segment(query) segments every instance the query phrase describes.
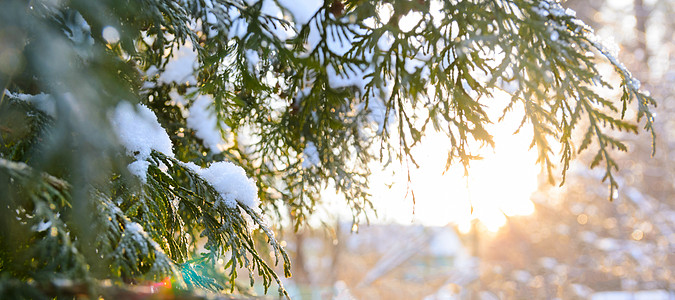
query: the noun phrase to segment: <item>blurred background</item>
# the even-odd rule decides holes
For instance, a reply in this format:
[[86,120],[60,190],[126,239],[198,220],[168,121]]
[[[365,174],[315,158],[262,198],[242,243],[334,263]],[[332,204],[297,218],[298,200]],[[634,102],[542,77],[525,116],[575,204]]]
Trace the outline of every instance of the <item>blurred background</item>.
[[[601,182],[603,171],[588,169],[590,158],[580,154],[570,169],[564,186],[551,185],[527,151],[530,137],[510,135],[518,124],[503,123],[493,128],[497,144],[496,149],[486,149],[485,160],[473,165],[469,177],[463,177],[463,170],[443,171],[444,165],[442,143],[430,136],[426,148],[417,149],[423,158],[421,169],[411,171],[412,181],[407,185],[405,168],[386,170],[373,179],[373,186],[392,186],[373,190],[378,216],[370,220],[370,224],[352,224],[338,206],[327,206],[322,220],[333,220],[333,224],[317,223],[296,233],[289,229],[279,234],[292,257],[294,275],[284,283],[294,299],[675,299],[675,127],[675,68],[675,0],[567,0],[563,5],[570,8],[604,40],[617,45],[620,59],[660,104],[656,109],[657,150],[652,158],[651,137],[647,134],[619,136],[630,145],[629,153],[615,153],[621,169],[618,178],[621,187],[616,198],[609,202],[607,184]],[[610,82],[617,82],[606,65],[604,71]],[[410,191],[416,192],[414,207]]]

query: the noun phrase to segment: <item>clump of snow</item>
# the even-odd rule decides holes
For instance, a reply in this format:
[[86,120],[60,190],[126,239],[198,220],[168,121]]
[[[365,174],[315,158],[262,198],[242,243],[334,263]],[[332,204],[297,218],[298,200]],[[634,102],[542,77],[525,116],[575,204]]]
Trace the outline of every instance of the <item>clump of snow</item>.
[[56,118],[56,106],[54,98],[51,95],[42,93],[34,95],[29,94],[15,93],[5,90],[4,93],[9,97],[15,99],[21,100],[27,102],[31,104],[41,111],[50,116]]
[[310,141],[308,142],[307,142],[305,147],[303,151],[303,158],[302,167],[305,168],[309,168],[313,166],[316,166],[320,164],[320,160],[318,152],[316,147],[314,143]]
[[65,18],[65,24],[69,30],[64,30],[64,32],[69,39],[75,44],[84,44],[93,45],[94,41],[91,35],[91,28],[90,26],[79,12],[75,12],[72,16]]
[[147,180],[147,168],[149,164],[141,163],[150,157],[152,150],[160,152],[170,157],[175,157],[172,148],[172,143],[166,132],[159,123],[154,113],[148,108],[141,104],[134,106],[130,103],[126,101],[121,101],[117,106],[112,114],[111,121],[114,130],[117,136],[129,155],[135,158],[136,162],[131,163],[128,167],[132,174],[136,175],[145,183]]
[[[190,107],[186,121],[187,122],[187,126],[195,131],[196,136],[202,140],[205,146],[215,153],[220,153],[233,145],[233,134],[229,131],[224,139],[219,128],[218,120],[215,114],[209,108],[214,101],[212,97],[207,95],[199,95],[194,103]],[[229,130],[228,126],[221,123],[220,126],[223,130]]]
[[131,234],[136,234],[143,235],[141,234],[145,231],[144,230],[141,225],[135,222],[131,222],[126,224],[126,231]]
[[165,70],[160,75],[158,81],[166,84],[174,82],[179,84],[186,83],[193,85],[197,84],[197,80],[194,74],[198,64],[198,57],[197,53],[193,48],[191,43],[188,42],[181,46],[173,49],[173,56],[166,65]]
[[[169,93],[169,96],[171,100],[170,104],[178,107],[182,109],[186,106],[188,102],[183,95],[180,94],[177,89],[173,88]],[[187,89],[188,93],[195,91],[191,88]],[[183,112],[183,110],[180,111]]]
[[241,39],[247,34],[248,22],[241,16],[241,12],[235,7],[230,7],[228,10],[229,20],[231,20],[228,33],[228,39],[238,38]]
[[540,1],[538,7],[533,7],[532,10],[536,13],[542,17],[552,16],[556,17],[567,16],[576,17],[576,12],[571,9],[565,9],[558,3],[554,1],[548,0],[543,0],[545,1]]
[[41,232],[46,231],[46,230],[51,228],[52,226],[52,222],[50,221],[44,221],[44,220],[39,223],[35,225],[32,227],[33,231],[37,232]]
[[146,176],[148,168],[150,164],[151,163],[146,160],[136,160],[128,165],[127,168],[131,173],[139,177],[143,183],[147,183],[147,176]]
[[229,162],[216,162],[211,164],[208,168],[198,170],[198,174],[212,186],[220,195],[225,206],[229,208],[235,208],[238,202],[251,208],[256,209],[260,203],[257,196],[257,187],[254,181],[246,176],[245,171],[240,167]]
[[[137,160],[128,165],[129,171],[140,178],[143,183],[147,183],[147,170],[150,164],[149,160],[152,150],[160,152],[170,157],[174,157],[171,141],[166,132],[159,123],[154,113],[148,108],[141,104],[134,106],[126,101],[121,101],[117,106],[112,114],[111,121],[114,130],[129,154]],[[257,187],[254,181],[246,176],[245,171],[240,167],[230,162],[216,162],[203,169],[193,163],[189,162],[181,164],[199,175],[219,193],[222,202],[226,207],[235,208],[237,202],[259,211],[258,207],[260,203],[257,196]],[[191,109],[191,117],[200,117],[199,113],[207,115],[200,116],[207,120],[210,117],[206,109],[212,100],[210,97],[200,96]],[[211,121],[203,121],[198,126],[215,126]],[[214,134],[214,127],[207,127],[209,134]],[[209,139],[216,139],[212,135]]]
[[145,159],[149,157],[152,150],[155,150],[173,158],[172,142],[166,132],[159,123],[154,113],[146,105],[139,104],[134,107],[132,104],[126,101],[121,101],[114,110],[112,121],[113,126],[120,140],[127,150],[127,153],[139,159]]

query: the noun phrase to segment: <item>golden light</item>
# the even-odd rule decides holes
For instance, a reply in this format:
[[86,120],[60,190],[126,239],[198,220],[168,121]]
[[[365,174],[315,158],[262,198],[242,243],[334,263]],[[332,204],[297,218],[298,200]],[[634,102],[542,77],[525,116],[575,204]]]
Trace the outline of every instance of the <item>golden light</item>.
[[[494,136],[495,149],[487,147],[481,149],[476,145],[477,152],[485,159],[471,162],[468,178],[464,176],[464,168],[460,165],[453,166],[444,173],[447,151],[450,147],[448,139],[439,133],[428,132],[422,143],[414,152],[417,161],[420,165],[419,170],[410,165],[411,184],[407,185],[407,172],[404,164],[394,170],[395,175],[389,179],[394,183],[392,189],[380,188],[372,191],[381,216],[387,221],[406,223],[414,222],[432,226],[441,226],[450,223],[456,224],[461,232],[469,232],[473,218],[479,220],[489,231],[496,232],[506,223],[507,217],[533,214],[535,205],[530,201],[530,195],[537,189],[537,177],[541,168],[536,163],[536,151],[528,151],[531,138],[526,126],[519,134],[513,135],[523,115],[517,115],[517,106],[512,114],[507,116],[503,122],[489,125],[488,130]],[[496,97],[490,101],[488,113],[491,120],[497,120],[501,115],[503,107],[508,103],[508,95],[496,93]],[[386,182],[386,173],[374,175],[372,186],[377,187]],[[414,208],[410,191],[414,192],[416,201]]]

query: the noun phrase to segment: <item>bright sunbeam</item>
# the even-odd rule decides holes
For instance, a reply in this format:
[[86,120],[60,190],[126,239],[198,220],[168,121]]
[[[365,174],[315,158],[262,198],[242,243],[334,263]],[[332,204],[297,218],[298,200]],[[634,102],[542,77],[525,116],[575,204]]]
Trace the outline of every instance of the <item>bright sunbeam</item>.
[[[373,178],[373,187],[380,186],[388,180],[394,183],[391,189],[382,188],[372,191],[380,214],[384,220],[405,223],[412,222],[439,226],[451,223],[457,224],[460,230],[465,232],[469,230],[473,219],[478,219],[489,231],[496,232],[506,223],[507,216],[528,215],[534,213],[534,206],[529,197],[537,189],[537,176],[541,168],[535,164],[536,151],[527,151],[532,137],[526,125],[518,135],[513,135],[523,116],[517,114],[518,109],[514,108],[504,121],[487,126],[495,141],[495,148],[484,147],[477,152],[485,159],[471,162],[468,178],[464,176],[464,168],[458,163],[443,174],[449,142],[445,136],[437,133],[429,133],[414,152],[420,168],[416,169],[411,165],[410,175],[411,179],[410,188],[415,194],[414,217],[412,213],[413,206],[411,193],[405,198],[407,183],[407,175],[405,165],[397,169],[393,178],[377,174]],[[487,112],[491,120],[498,120],[509,98],[505,93],[495,93],[495,99],[491,99]],[[474,145],[474,149],[478,149],[480,145]]]

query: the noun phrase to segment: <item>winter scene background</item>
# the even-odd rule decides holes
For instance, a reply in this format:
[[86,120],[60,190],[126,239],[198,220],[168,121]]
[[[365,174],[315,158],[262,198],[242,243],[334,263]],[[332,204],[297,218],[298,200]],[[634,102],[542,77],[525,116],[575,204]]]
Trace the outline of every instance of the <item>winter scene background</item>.
[[675,122],[675,2],[668,0],[390,0],[377,1],[303,0],[192,0],[166,1],[8,0],[0,11],[0,287],[1,299],[103,298],[108,299],[632,299],[675,299]]

